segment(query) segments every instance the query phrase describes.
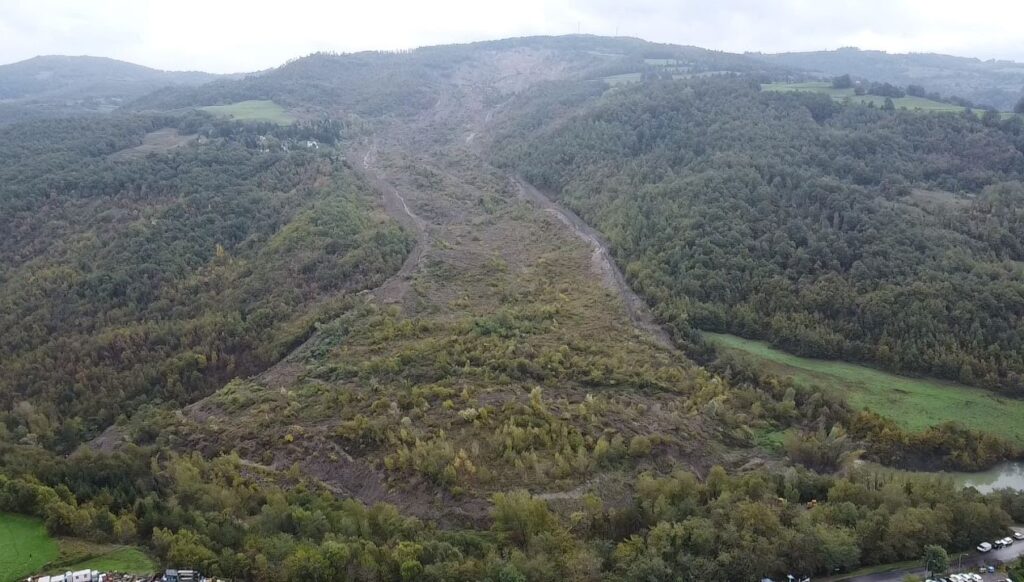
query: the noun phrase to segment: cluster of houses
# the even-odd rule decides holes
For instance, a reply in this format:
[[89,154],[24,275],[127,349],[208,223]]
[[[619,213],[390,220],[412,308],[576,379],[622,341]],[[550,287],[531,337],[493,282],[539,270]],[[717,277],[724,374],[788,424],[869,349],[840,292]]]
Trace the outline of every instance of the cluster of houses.
[[320,145],[318,141],[312,139],[302,140],[284,139],[270,138],[265,135],[260,135],[257,139],[258,148],[264,152],[268,152],[276,147],[284,151],[289,151],[294,147],[304,147],[307,149],[320,150]]
[[202,576],[197,570],[178,570],[170,569],[161,574],[144,576],[113,572],[103,572],[92,570],[69,571],[62,574],[27,578],[26,582],[205,582],[209,579]]
[[96,570],[81,570],[77,571],[71,571],[61,574],[31,578],[28,580],[35,582],[115,582],[116,578],[111,578],[108,574],[100,572]]

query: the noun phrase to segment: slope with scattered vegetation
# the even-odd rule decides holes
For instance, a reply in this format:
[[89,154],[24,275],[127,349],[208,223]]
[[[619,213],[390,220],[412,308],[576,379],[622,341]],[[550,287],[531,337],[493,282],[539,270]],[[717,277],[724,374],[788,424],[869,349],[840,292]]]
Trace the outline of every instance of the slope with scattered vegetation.
[[[836,393],[765,374],[739,359],[717,357],[696,340],[682,314],[729,322],[734,314],[709,297],[734,298],[749,280],[725,269],[745,264],[802,282],[834,265],[819,249],[843,232],[861,233],[844,247],[868,254],[900,217],[916,225],[907,253],[931,244],[947,262],[946,240],[969,240],[968,253],[1008,253],[976,270],[977,278],[1008,268],[1015,250],[992,224],[1014,233],[1012,190],[984,199],[994,219],[983,232],[933,233],[941,209],[971,207],[975,200],[935,190],[975,190],[1015,175],[1019,154],[1012,128],[951,116],[938,121],[837,105],[824,96],[761,94],[758,79],[731,76],[766,69],[748,57],[618,39],[571,38],[503,41],[388,55],[316,55],[257,78],[151,97],[137,107],[192,107],[270,98],[307,120],[327,116],[343,122],[249,125],[186,115],[177,129],[196,140],[140,160],[173,176],[192,156],[222,156],[251,170],[243,180],[221,165],[186,184],[208,205],[161,193],[158,179],[144,188],[166,206],[126,222],[146,234],[169,222],[180,230],[166,239],[120,238],[121,222],[111,221],[116,242],[152,253],[157,281],[194,281],[195,303],[169,292],[153,305],[135,286],[132,253],[94,253],[60,268],[73,273],[85,263],[130,269],[117,304],[83,291],[71,306],[94,305],[112,317],[234,314],[247,324],[254,318],[246,301],[261,303],[260,366],[224,368],[170,404],[139,387],[133,411],[89,447],[55,455],[78,439],[46,438],[38,417],[7,415],[0,439],[0,508],[40,516],[53,534],[148,545],[163,564],[196,566],[213,575],[256,580],[750,580],[796,572],[815,574],[919,557],[926,544],[965,549],[1024,518],[1024,495],[1008,492],[983,496],[945,480],[852,469],[858,456],[920,468],[984,466],[1018,453],[1011,443],[951,424],[912,434],[883,417],[855,410]],[[105,162],[70,156],[82,173],[44,182],[36,169],[12,176],[35,186],[35,214],[53,188],[67,197],[96,186],[92,163],[114,172],[109,156],[170,121],[148,113],[151,124],[80,145]],[[544,187],[607,237],[620,264],[689,353],[678,350],[642,318],[632,318],[596,235],[521,184],[522,176]],[[57,402],[56,426],[75,426],[69,414],[94,414],[96,428],[113,420],[96,412],[117,402],[111,384]],[[2,284],[69,245],[23,234],[30,243],[4,249]],[[667,64],[731,73],[723,78],[659,79],[612,88],[605,77]],[[162,241],[191,240],[185,231],[197,231],[196,251],[180,249],[187,264],[167,272]],[[906,271],[904,254],[868,261],[866,281]],[[697,269],[676,239],[717,250],[699,255],[702,278],[686,279]],[[57,232],[55,221],[38,225],[22,215],[24,233]],[[895,136],[910,144],[908,152],[878,151]],[[713,282],[700,301],[683,297],[702,281]],[[285,149],[314,134],[323,147]],[[123,361],[152,361],[152,354],[121,351]],[[964,137],[952,146],[931,143],[936,135]],[[781,283],[770,309],[789,304]],[[220,196],[222,172],[232,196]],[[931,193],[905,193],[919,182]],[[760,157],[765,144],[780,157]]]
[[[2,134],[4,164],[0,179],[0,229],[9,234],[0,244],[0,324],[7,331],[0,343],[1,434],[12,440],[66,450],[140,406],[167,403],[187,404],[209,393],[234,376],[251,374],[276,361],[309,333],[315,320],[337,310],[347,295],[376,285],[397,268],[408,249],[408,237],[374,211],[368,190],[332,158],[304,148],[270,150],[250,129],[202,116],[182,118],[162,116],[80,121],[50,121],[8,127]],[[113,157],[109,155],[138,144],[147,133],[165,126],[203,135],[204,140],[149,156]],[[320,136],[318,127],[303,130]]]

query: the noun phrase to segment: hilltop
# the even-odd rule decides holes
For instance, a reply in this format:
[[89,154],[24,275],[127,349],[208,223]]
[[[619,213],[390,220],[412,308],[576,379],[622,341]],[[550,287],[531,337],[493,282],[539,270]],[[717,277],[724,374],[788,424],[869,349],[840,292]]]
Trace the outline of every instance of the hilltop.
[[163,71],[109,58],[86,56],[48,55],[0,66],[0,124],[46,116],[59,116],[73,114],[108,112],[135,98],[167,86],[198,85],[217,79],[218,75],[208,73]]

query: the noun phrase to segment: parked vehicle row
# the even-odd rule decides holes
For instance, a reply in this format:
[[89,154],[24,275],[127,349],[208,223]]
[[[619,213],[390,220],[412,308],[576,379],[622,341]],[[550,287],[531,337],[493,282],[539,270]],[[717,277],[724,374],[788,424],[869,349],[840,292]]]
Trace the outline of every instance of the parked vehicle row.
[[[952,574],[947,577],[928,579],[924,582],[983,582],[983,577],[978,573],[960,573],[956,574]],[[979,568],[979,572],[986,573],[995,573],[995,568],[991,566]],[[1008,578],[997,580],[993,582],[1013,582]]]
[[1024,533],[1015,530],[1012,535],[992,542],[983,542],[978,545],[976,549],[982,553],[986,553],[995,549],[999,549],[1007,547],[1013,544],[1017,540],[1024,540]]

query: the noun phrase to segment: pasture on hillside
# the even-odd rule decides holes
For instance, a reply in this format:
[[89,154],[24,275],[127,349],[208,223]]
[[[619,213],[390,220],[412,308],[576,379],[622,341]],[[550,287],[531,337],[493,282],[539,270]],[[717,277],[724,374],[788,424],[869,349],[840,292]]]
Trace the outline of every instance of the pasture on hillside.
[[[875,95],[856,95],[854,88],[840,89],[833,88],[831,83],[824,81],[815,81],[813,82],[791,83],[774,83],[762,85],[762,90],[780,92],[799,91],[823,93],[831,96],[834,100],[842,101],[848,98],[853,102],[866,105],[870,103],[882,108],[887,98]],[[896,108],[934,112],[961,112],[965,108],[961,106],[908,95],[904,97],[895,98],[891,99]]]
[[65,568],[58,568],[53,573],[58,573],[63,570],[70,570],[75,571],[87,569],[109,572],[121,572],[142,575],[148,575],[156,571],[157,567],[153,559],[135,547],[117,547],[108,552],[73,564]]
[[265,121],[285,125],[292,123],[295,119],[282,107],[273,101],[269,100],[248,100],[226,105],[207,106],[199,108],[213,114],[232,118],[241,121]]
[[771,347],[765,342],[746,339],[731,335],[703,332],[703,336],[719,349],[752,357],[767,371],[778,376],[792,379],[799,384],[816,385],[839,392],[856,408],[867,408],[895,421],[907,429],[918,431],[949,421],[956,421],[967,427],[1001,436],[1019,445],[1024,445],[1024,401],[1006,398],[986,390],[947,381],[896,375],[871,367],[839,361],[822,360],[795,356]]
[[60,553],[58,543],[49,536],[41,520],[31,517],[0,512],[0,581],[5,582],[20,579],[37,571],[47,564],[57,559]]
[[54,538],[49,535],[42,520],[35,517],[0,512],[0,582],[7,582],[20,579],[33,574],[58,574],[68,571],[88,569],[111,572],[123,572],[144,575],[157,571],[156,563],[146,554],[136,547],[107,544],[100,544],[76,538]]

